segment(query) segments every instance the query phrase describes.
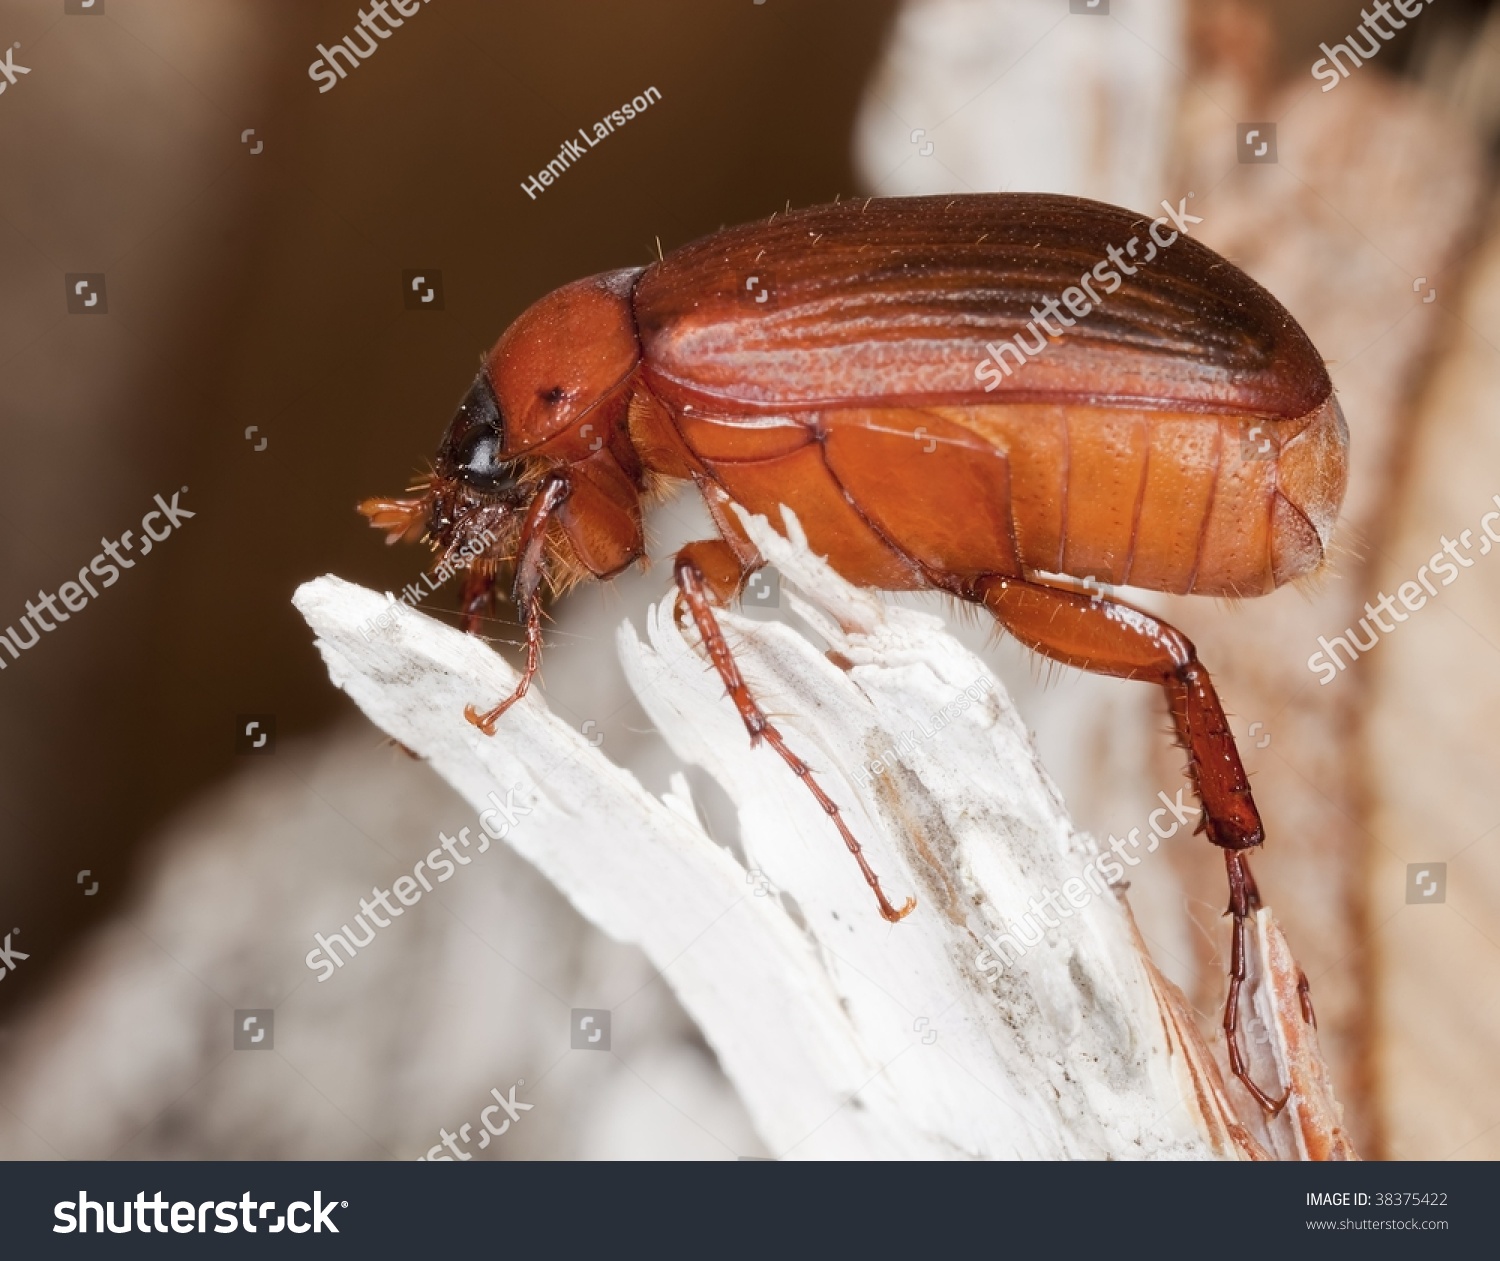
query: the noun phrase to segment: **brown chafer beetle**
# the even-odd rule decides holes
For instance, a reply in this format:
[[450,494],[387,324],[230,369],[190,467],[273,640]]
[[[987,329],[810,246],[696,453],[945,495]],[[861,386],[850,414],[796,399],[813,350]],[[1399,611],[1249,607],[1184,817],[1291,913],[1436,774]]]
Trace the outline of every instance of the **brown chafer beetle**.
[[1153,682],[1163,687],[1210,841],[1225,852],[1234,935],[1225,1024],[1232,1070],[1267,1110],[1279,1108],[1245,1070],[1236,1033],[1248,918],[1260,903],[1245,855],[1264,839],[1249,783],[1211,680],[1187,637],[1151,614],[1066,579],[1235,598],[1262,594],[1322,566],[1346,485],[1347,431],[1322,359],[1288,311],[1237,267],[1159,219],[1080,199],[1029,193],[836,202],[717,232],[645,266],[566,284],[521,313],[488,355],[415,498],[367,500],[360,510],[392,539],[425,537],[448,559],[486,533],[496,540],[469,563],[463,605],[469,630],[492,603],[499,569],[514,567],[512,595],[526,629],[527,663],[515,693],[469,719],[486,732],[525,693],[540,663],[542,590],[613,575],[643,558],[642,505],[668,480],[696,483],[719,535],[684,547],[674,561],[678,593],[754,742],[769,743],[820,800],[890,921],[914,906],[893,907],[835,804],[765,716],[741,676],[714,614],[763,562],[728,506],[780,520],[779,505],[794,509],[812,548],[852,583],[885,590],[935,589],[986,608],[1003,628],[1041,655],[1084,670]]

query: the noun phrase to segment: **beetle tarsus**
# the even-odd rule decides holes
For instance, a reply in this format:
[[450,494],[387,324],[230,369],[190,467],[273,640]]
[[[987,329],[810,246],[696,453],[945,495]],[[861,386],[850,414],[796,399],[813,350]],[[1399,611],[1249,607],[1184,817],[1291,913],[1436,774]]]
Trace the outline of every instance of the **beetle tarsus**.
[[1255,1082],[1243,1057],[1239,1043],[1238,1014],[1240,993],[1247,976],[1247,955],[1246,940],[1249,917],[1260,907],[1259,898],[1245,853],[1226,848],[1225,856],[1230,888],[1229,914],[1233,916],[1233,923],[1229,987],[1223,1017],[1223,1027],[1231,1072],[1272,1119],[1280,1113],[1290,1098],[1290,1084],[1279,1099],[1272,1098]]
[[494,736],[496,723],[515,704],[525,697],[533,679],[539,671],[541,651],[541,619],[540,596],[533,595],[526,612],[526,662],[515,690],[489,711],[481,714],[473,704],[465,706],[464,717],[488,736]]
[[909,896],[899,909],[886,896],[877,876],[837,806],[813,777],[811,770],[788,746],[780,732],[769,720],[744,681],[712,609],[705,577],[691,556],[679,554],[674,571],[681,598],[694,621],[704,645],[742,719],[754,747],[763,741],[773,748],[791,770],[804,783],[835,826],[877,900],[881,916],[889,922],[899,922],[916,907],[916,900]]
[[1312,1002],[1310,994],[1310,986],[1306,974],[1299,969],[1298,994],[1304,1022],[1316,1030],[1317,1026],[1316,1014]]

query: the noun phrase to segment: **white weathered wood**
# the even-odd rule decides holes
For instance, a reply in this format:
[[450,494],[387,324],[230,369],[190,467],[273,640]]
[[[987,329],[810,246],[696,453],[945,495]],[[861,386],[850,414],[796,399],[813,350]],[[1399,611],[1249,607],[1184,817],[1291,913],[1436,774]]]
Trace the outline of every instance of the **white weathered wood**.
[[1105,17],[1072,16],[1062,0],[907,0],[897,12],[884,53],[867,88],[855,126],[855,158],[865,191],[885,196],[987,191],[1049,191],[1097,198],[1151,213],[1165,192],[1179,197],[1188,190],[1160,189],[1171,160],[1171,135],[1187,57],[1185,5],[1178,0],[1116,5]]
[[[887,925],[827,817],[770,749],[753,750],[717,676],[673,620],[671,599],[652,608],[645,643],[625,626],[619,644],[631,685],[678,755],[706,767],[738,809],[744,866],[700,827],[681,778],[663,802],[532,697],[509,712],[491,739],[463,720],[462,707],[509,691],[515,672],[480,641],[414,612],[368,640],[359,630],[386,605],[382,597],[329,576],[304,585],[295,601],[313,627],[332,676],[379,726],[430,762],[479,811],[514,785],[531,808],[505,838],[611,936],[641,945],[706,1035],[772,1151],[788,1157],[1194,1158],[1259,1152],[1224,1106],[1205,1118],[1197,1099],[1222,1100],[1213,1067],[1184,1008],[1146,960],[1122,897],[1110,890],[1071,913],[1001,974],[976,967],[986,934],[1023,917],[1032,901],[1080,876],[1098,852],[1091,838],[1075,832],[1011,705],[983,662],[955,642],[932,615],[893,607],[847,584],[816,558],[752,519],[748,528],[785,579],[816,599],[786,598],[828,650],[788,625],[720,615],[744,673],[769,713],[844,810],[894,901],[914,893],[919,906],[902,924]],[[862,785],[860,766],[898,751]]]

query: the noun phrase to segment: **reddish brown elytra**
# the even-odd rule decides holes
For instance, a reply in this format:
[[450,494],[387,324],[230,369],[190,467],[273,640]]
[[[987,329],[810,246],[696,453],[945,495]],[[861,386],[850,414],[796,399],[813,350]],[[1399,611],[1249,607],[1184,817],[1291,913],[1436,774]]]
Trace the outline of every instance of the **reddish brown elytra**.
[[418,498],[366,501],[360,510],[394,539],[426,536],[448,561],[487,532],[496,539],[470,563],[463,601],[469,630],[494,600],[498,569],[513,565],[513,598],[526,629],[527,663],[515,693],[469,719],[486,732],[526,691],[539,666],[542,589],[615,574],[643,557],[642,502],[666,480],[693,481],[705,498],[719,535],[684,547],[674,562],[679,595],[753,740],[769,743],[820,800],[890,921],[912,910],[892,905],[836,807],[755,702],[717,625],[713,606],[733,600],[762,560],[727,507],[734,503],[779,523],[781,503],[794,509],[814,550],[852,583],[885,590],[933,588],[982,606],[1035,652],[1082,669],[1163,686],[1210,841],[1225,852],[1234,925],[1226,1027],[1232,1069],[1268,1110],[1280,1107],[1246,1072],[1236,1034],[1248,918],[1260,903],[1245,854],[1263,842],[1261,820],[1214,687],[1187,637],[1144,611],[1054,579],[1051,574],[1177,593],[1257,596],[1321,567],[1345,490],[1347,431],[1322,359],[1288,312],[1244,273],[1199,243],[1124,209],[1072,198],[1019,193],[842,202],[721,231],[645,266],[569,283],[526,310],[500,338],[449,428]]

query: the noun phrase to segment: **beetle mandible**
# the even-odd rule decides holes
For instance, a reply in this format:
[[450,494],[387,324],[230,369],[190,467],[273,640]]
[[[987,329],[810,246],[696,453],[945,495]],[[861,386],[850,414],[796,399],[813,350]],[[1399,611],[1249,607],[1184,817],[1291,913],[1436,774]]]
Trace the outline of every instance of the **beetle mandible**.
[[1077,198],[1032,193],[836,202],[717,232],[647,265],[568,283],[523,311],[488,354],[415,498],[366,500],[360,510],[393,541],[425,536],[446,561],[470,551],[462,606],[469,631],[494,602],[499,570],[513,566],[512,596],[526,631],[526,664],[514,694],[467,718],[486,732],[525,694],[540,665],[542,590],[610,576],[643,559],[642,504],[670,481],[697,484],[719,536],[687,545],[675,558],[677,592],[754,743],[767,742],[818,798],[891,922],[913,909],[893,906],[836,805],[762,711],[739,672],[715,615],[762,563],[729,505],[778,521],[781,503],[796,511],[812,548],[852,583],[887,590],[935,589],[986,608],[1002,627],[1039,654],[1088,671],[1154,682],[1164,689],[1209,840],[1225,852],[1233,930],[1224,1025],[1232,1071],[1270,1112],[1281,1106],[1250,1079],[1237,1042],[1237,1005],[1246,967],[1246,922],[1261,902],[1245,855],[1264,840],[1249,782],[1211,680],[1186,636],[1147,612],[1088,588],[1088,582],[1236,598],[1262,594],[1322,567],[1346,486],[1347,430],[1322,358],[1286,309],[1238,268],[1160,219]]

